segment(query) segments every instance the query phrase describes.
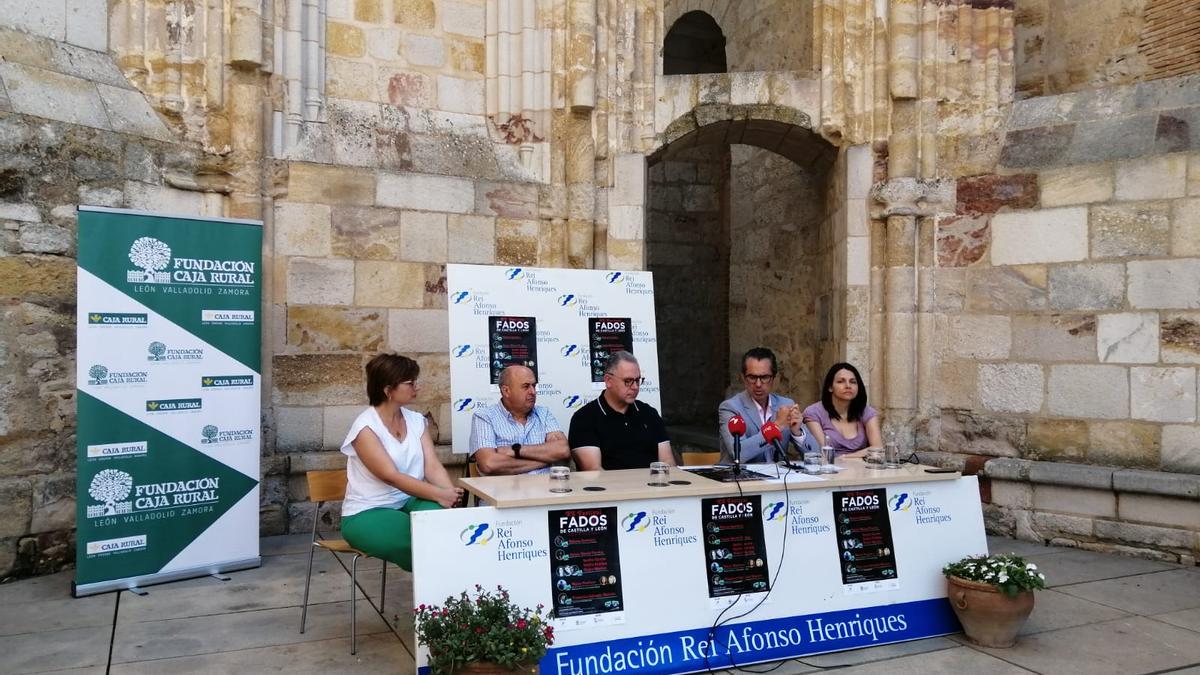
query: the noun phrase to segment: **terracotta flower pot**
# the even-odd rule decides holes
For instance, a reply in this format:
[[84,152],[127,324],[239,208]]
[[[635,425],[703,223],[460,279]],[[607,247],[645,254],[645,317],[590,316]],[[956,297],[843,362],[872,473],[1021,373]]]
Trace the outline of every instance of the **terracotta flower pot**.
[[991,585],[948,576],[948,599],[968,638],[981,646],[1003,648],[1011,647],[1015,643],[1018,632],[1032,611],[1034,604],[1034,595],[1032,590],[1021,591],[1016,597],[1010,597]]
[[455,671],[455,675],[510,675],[534,673],[538,670],[536,664],[525,664],[519,665],[511,669],[490,661],[474,661],[466,664]]

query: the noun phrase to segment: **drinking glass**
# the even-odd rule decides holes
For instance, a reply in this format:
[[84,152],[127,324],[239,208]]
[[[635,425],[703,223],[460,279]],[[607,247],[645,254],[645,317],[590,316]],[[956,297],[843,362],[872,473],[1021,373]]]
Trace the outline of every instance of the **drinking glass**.
[[650,478],[649,485],[654,486],[664,486],[668,485],[668,481],[670,469],[668,463],[657,461],[650,464]]
[[822,455],[818,452],[810,451],[806,451],[804,455],[804,472],[811,474],[815,474],[819,473],[822,462]]
[[835,467],[836,461],[836,452],[832,446],[827,445],[822,447],[822,465],[820,469],[820,473],[825,474],[830,474],[838,472]]
[[900,464],[899,460],[900,456],[899,447],[896,442],[890,442],[885,444],[884,455],[884,468],[894,469],[896,468],[900,468]]
[[884,468],[884,450],[877,447],[867,449],[865,458],[865,462],[868,468],[875,469],[880,469]]
[[550,482],[551,486],[550,491],[554,493],[566,493],[572,491],[569,485],[570,471],[569,467],[563,466],[554,466],[550,468]]

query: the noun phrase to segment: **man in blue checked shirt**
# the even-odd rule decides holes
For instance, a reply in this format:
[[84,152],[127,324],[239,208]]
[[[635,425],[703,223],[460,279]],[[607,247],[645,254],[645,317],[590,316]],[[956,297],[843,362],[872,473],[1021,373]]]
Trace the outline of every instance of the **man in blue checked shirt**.
[[566,437],[550,410],[536,405],[536,374],[528,367],[513,364],[502,371],[499,381],[500,402],[476,411],[473,416],[469,446],[480,472],[485,475],[504,475],[546,473],[552,464],[566,462],[570,455]]

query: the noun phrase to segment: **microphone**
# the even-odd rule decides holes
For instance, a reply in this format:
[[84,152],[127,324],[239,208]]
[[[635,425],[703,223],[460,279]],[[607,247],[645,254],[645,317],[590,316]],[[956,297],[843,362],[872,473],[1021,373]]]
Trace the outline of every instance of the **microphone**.
[[762,426],[761,431],[764,440],[764,444],[769,443],[778,455],[786,459],[786,454],[781,447],[782,433],[778,426],[772,421],[768,421]]
[[747,427],[744,419],[739,416],[735,415],[729,419],[727,426],[728,430],[733,437],[734,443],[733,453],[734,465],[734,475],[740,475],[741,471],[741,463],[740,459],[741,451],[741,438],[745,434]]

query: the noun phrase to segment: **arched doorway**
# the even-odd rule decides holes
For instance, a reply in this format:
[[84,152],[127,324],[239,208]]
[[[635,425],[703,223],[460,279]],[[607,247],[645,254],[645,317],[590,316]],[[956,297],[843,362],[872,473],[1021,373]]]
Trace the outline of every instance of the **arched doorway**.
[[674,139],[649,156],[646,231],[648,268],[654,272],[663,410],[669,424],[715,434],[717,403],[740,387],[740,355],[753,346],[768,346],[779,356],[781,371],[776,390],[808,404],[817,394],[820,364],[835,350],[830,341],[830,299],[835,291],[833,213],[839,202],[831,176],[837,150],[810,130],[806,114],[769,104],[708,109],[703,105],[670,127],[665,137]]
[[679,75],[727,72],[726,39],[720,27],[714,18],[706,12],[697,10],[688,12],[680,17],[671,27],[664,38],[663,57],[663,75]]

